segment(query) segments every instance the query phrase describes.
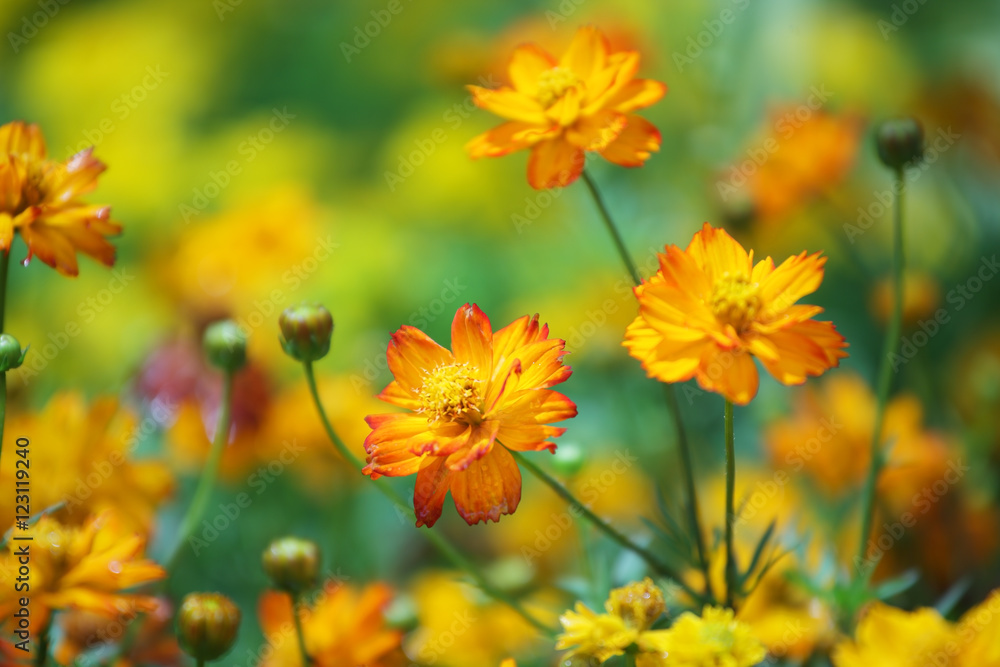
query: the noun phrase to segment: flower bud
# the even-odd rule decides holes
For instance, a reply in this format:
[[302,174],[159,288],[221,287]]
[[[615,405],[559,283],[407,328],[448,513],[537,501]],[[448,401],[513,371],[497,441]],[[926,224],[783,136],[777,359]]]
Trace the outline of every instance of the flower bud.
[[184,651],[198,660],[211,661],[223,656],[234,645],[241,617],[240,610],[229,598],[217,593],[191,593],[184,598],[178,613],[178,639]]
[[319,550],[314,542],[293,537],[284,537],[271,542],[263,553],[262,560],[264,570],[276,588],[293,594],[297,594],[310,590],[318,584],[320,559]]
[[281,332],[280,342],[285,352],[296,360],[304,362],[315,361],[325,357],[329,350],[334,324],[332,316],[326,308],[318,304],[302,304],[285,309],[279,317],[279,325]]
[[663,593],[648,576],[641,582],[635,582],[623,587],[612,590],[605,605],[606,610],[611,614],[620,617],[630,626],[641,631],[649,628],[666,610],[665,598]]
[[222,320],[212,324],[206,329],[203,339],[203,345],[209,361],[212,365],[224,371],[235,372],[244,366],[246,362],[246,336],[237,324],[231,320]]
[[900,169],[909,164],[917,161],[923,156],[923,130],[921,124],[914,118],[908,117],[883,121],[876,130],[876,147],[881,161],[887,166],[894,169]]
[[0,372],[6,372],[20,367],[26,355],[28,348],[22,350],[18,341],[11,335],[5,333],[0,335]]
[[552,465],[555,471],[561,476],[569,479],[579,473],[587,461],[586,455],[581,447],[571,442],[559,444],[551,460]]

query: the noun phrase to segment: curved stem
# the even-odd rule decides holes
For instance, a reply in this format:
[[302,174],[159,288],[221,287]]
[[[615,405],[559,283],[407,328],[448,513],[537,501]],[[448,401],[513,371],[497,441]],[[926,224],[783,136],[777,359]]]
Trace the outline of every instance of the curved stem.
[[293,616],[299,648],[303,659],[303,666],[310,666],[313,662],[309,654],[306,647],[305,638],[299,613],[300,607],[300,596],[292,594],[291,597]]
[[[443,556],[471,576],[478,586],[486,593],[495,599],[508,605],[534,627],[550,636],[555,634],[552,628],[540,621],[524,608],[520,601],[508,595],[493,585],[480,570],[477,565],[468,559],[453,545],[445,538],[433,530],[421,531]],[[311,361],[303,362],[308,386],[315,406],[328,436],[341,455],[359,472],[363,472],[363,464],[347,447],[337,434],[328,418],[319,396]],[[374,486],[393,503],[396,508],[410,520],[416,522],[416,517],[412,509],[406,501],[390,487],[379,481],[373,480]]]
[[890,392],[893,371],[891,358],[896,355],[901,336],[904,289],[904,271],[905,261],[903,239],[903,224],[904,172],[901,167],[895,170],[895,182],[897,193],[893,219],[893,285],[894,293],[893,308],[887,328],[884,350],[880,364],[877,382],[877,406],[870,451],[870,464],[862,493],[862,523],[857,555],[854,563],[856,576],[867,583],[873,571],[875,563],[867,563],[867,544],[873,520],[877,481],[883,462],[882,442],[885,414]]
[[172,570],[184,544],[203,517],[214,488],[223,453],[228,440],[231,424],[232,393],[234,373],[226,370],[223,380],[223,388],[219,414],[211,450],[200,478],[190,505],[179,530],[179,538],[167,562],[167,571]]
[[728,607],[733,608],[734,592],[736,585],[736,571],[733,542],[734,505],[735,475],[735,457],[733,413],[733,403],[726,398],[724,415],[725,421],[725,454],[726,464],[725,509],[726,513],[725,534],[726,564],[725,573],[726,587],[725,602]]
[[[705,547],[693,470],[690,447],[682,420],[679,405],[673,385],[664,383],[664,393],[667,407],[674,425],[676,439],[684,473],[685,491],[687,498],[687,518],[697,552],[698,564],[704,576],[707,597],[714,597],[712,593],[707,551]],[[619,255],[635,286],[641,285],[642,279],[617,227],[595,182],[585,169],[581,175],[597,207],[603,221],[614,242]]]
[[570,504],[572,508],[621,546],[636,553],[655,571],[660,575],[671,578],[688,594],[697,600],[702,600],[702,596],[691,588],[670,565],[666,564],[646,548],[637,544],[595,514],[574,496],[572,492],[521,453],[516,451],[510,450],[516,461],[527,469],[539,479],[547,485],[558,495]]

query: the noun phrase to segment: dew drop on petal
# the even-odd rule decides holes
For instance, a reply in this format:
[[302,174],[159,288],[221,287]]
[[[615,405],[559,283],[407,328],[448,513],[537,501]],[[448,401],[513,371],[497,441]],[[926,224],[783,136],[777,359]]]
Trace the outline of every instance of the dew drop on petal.
[[108,565],[108,569],[114,574],[120,574],[122,571],[122,564],[118,561],[111,561]]

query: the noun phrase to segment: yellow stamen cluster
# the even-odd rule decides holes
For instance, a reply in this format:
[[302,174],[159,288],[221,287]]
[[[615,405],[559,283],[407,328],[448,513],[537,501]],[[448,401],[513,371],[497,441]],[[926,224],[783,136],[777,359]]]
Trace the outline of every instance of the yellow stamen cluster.
[[429,373],[425,378],[419,394],[422,405],[418,411],[426,415],[429,423],[434,424],[442,422],[463,422],[476,425],[482,421],[481,398],[477,385],[479,381],[473,375],[471,366],[467,363],[439,366]]
[[565,95],[568,90],[580,83],[580,78],[569,69],[557,67],[542,72],[539,77],[537,99],[547,109]]
[[763,304],[759,294],[759,284],[750,282],[747,277],[741,274],[731,274],[727,272],[716,283],[710,298],[709,304],[712,311],[721,322],[731,325],[739,332],[745,330],[761,310]]

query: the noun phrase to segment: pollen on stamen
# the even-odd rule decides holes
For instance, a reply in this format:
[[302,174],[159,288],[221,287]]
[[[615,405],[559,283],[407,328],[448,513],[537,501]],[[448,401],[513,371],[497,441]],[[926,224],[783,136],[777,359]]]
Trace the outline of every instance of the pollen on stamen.
[[419,394],[422,406],[416,411],[426,415],[429,423],[452,422],[461,422],[476,424],[482,421],[481,400],[477,385],[481,383],[473,374],[474,368],[467,363],[440,366],[431,371],[425,378]]

